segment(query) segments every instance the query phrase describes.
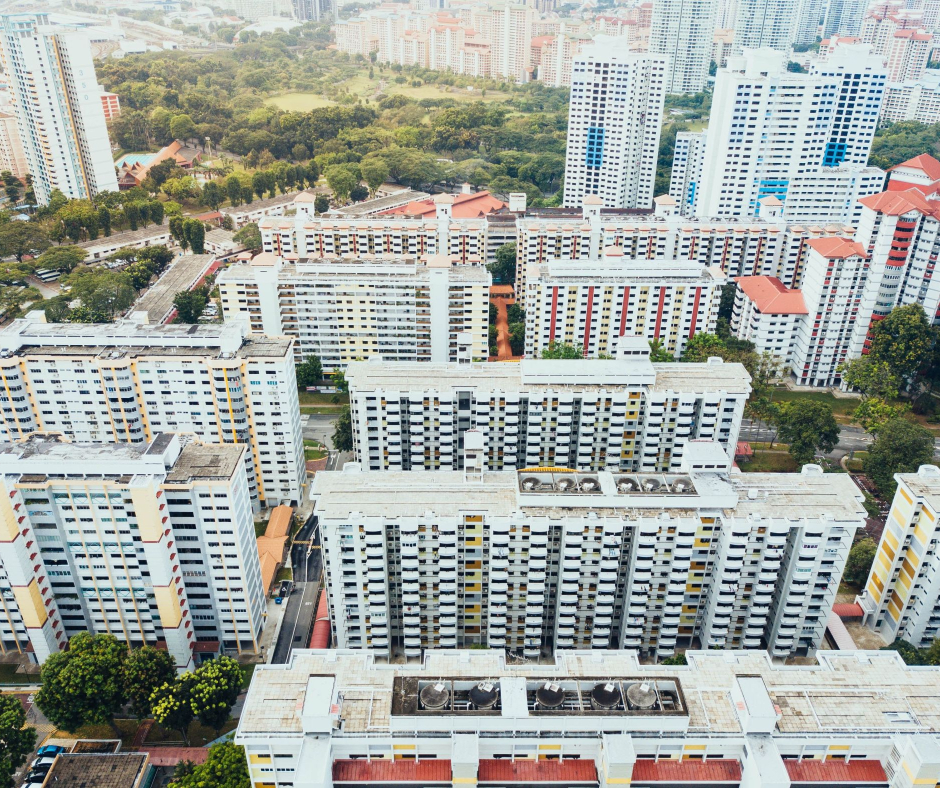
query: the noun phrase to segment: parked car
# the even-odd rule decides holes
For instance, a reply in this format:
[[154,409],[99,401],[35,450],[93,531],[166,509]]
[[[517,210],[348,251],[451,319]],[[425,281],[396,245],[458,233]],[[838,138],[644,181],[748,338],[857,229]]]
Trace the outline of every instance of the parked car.
[[38,749],[37,754],[39,757],[50,756],[54,756],[61,753],[67,752],[66,748],[58,745],[46,745]]
[[43,766],[50,768],[56,757],[55,753],[52,755],[40,756],[33,760],[29,767],[32,769],[36,769]]

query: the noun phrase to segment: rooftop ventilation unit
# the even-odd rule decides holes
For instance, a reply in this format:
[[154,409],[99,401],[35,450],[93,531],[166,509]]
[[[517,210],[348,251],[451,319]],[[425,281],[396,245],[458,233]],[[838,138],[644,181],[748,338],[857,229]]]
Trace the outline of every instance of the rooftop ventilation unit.
[[527,477],[522,480],[522,487],[523,491],[534,491],[539,489],[542,484],[541,480],[534,476],[532,477]]
[[688,477],[679,477],[673,480],[672,487],[673,492],[678,493],[692,493],[694,490],[692,480]]
[[556,490],[563,493],[573,491],[576,487],[576,482],[573,476],[564,476],[557,479],[555,483]]
[[477,684],[469,690],[469,698],[472,708],[480,710],[492,709],[497,704],[499,697],[499,686],[493,683],[484,681]]
[[649,477],[644,477],[640,479],[641,491],[649,493],[660,491],[663,485],[661,481],[655,478]]
[[440,710],[445,708],[449,702],[450,693],[443,682],[437,682],[433,684],[429,683],[420,690],[419,697],[421,707],[430,710]]
[[657,693],[651,684],[645,682],[631,684],[627,689],[626,693],[628,704],[630,709],[646,710],[655,708],[657,700]]
[[584,492],[600,492],[600,485],[598,479],[593,477],[583,477],[580,482],[580,489]]
[[538,706],[545,709],[558,709],[563,705],[565,697],[565,692],[557,683],[547,682],[536,690],[536,701]]
[[590,697],[592,708],[602,710],[613,710],[621,707],[621,692],[617,684],[612,682],[602,682],[595,685],[591,692]]
[[616,479],[617,492],[623,494],[635,493],[639,491],[639,483],[636,478],[624,476]]

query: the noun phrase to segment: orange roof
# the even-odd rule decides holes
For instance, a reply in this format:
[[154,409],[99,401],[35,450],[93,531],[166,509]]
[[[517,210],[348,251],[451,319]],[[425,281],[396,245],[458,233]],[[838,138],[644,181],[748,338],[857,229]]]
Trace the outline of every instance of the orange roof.
[[755,305],[762,314],[808,314],[801,291],[797,289],[788,289],[777,277],[765,276],[748,276],[735,278],[738,286]]
[[372,760],[357,759],[353,760],[335,760],[332,765],[333,783],[346,782],[355,782],[376,783],[393,782],[398,783],[409,782],[424,785],[431,783],[446,783],[449,787],[451,780],[451,761],[443,759],[427,759],[419,761],[378,759]]
[[567,786],[577,783],[597,784],[597,772],[593,761],[585,759],[559,760],[539,760],[481,759],[479,763],[478,778],[479,782],[512,783],[516,782],[531,783],[560,783]]
[[536,47],[540,47],[544,46],[548,44],[552,41],[554,37],[550,35],[534,37],[531,40],[531,46]]
[[293,509],[285,504],[274,508],[266,528],[265,534],[257,539],[257,545],[262,575],[263,587],[266,591],[270,588],[283,557],[285,544],[288,538]]
[[917,169],[923,171],[927,176],[933,180],[940,180],[940,161],[928,154],[924,153],[888,169],[888,171],[892,172],[900,168],[904,168]]
[[[499,210],[505,207],[505,203],[495,198],[487,190],[471,194],[459,194],[455,196],[452,208],[452,218],[473,218],[482,217]],[[421,218],[434,218],[436,214],[436,204],[432,198],[426,200],[414,201],[402,206],[383,212],[379,215],[403,215]]]
[[839,603],[833,605],[832,612],[840,618],[861,618],[864,614],[862,607],[857,603]]
[[925,215],[938,216],[938,206],[927,201],[922,191],[914,187],[909,187],[903,191],[894,191],[890,190],[876,195],[870,195],[859,200],[859,202],[867,207],[884,214],[896,216],[916,210]]
[[836,237],[812,238],[807,242],[809,246],[818,252],[824,257],[828,259],[845,259],[852,256],[868,257],[863,246],[859,243],[846,238]]
[[742,775],[740,763],[733,759],[711,759],[703,761],[691,760],[654,760],[640,758],[634,765],[632,777],[633,782],[691,783],[698,786],[714,783],[740,782]]
[[784,759],[784,763],[792,783],[842,783],[849,786],[856,786],[860,784],[882,783],[888,785],[887,776],[880,761],[872,759],[858,759],[850,761],[830,761]]

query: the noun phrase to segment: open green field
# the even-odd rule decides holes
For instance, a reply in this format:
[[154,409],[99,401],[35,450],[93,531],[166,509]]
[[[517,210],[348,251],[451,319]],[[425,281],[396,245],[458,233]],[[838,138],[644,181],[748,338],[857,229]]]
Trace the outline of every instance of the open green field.
[[774,389],[772,399],[776,402],[787,402],[797,400],[809,400],[821,402],[830,405],[835,416],[850,417],[857,407],[860,401],[856,398],[837,398],[825,391],[816,392],[792,391],[782,387]]
[[370,80],[367,71],[339,83],[339,86],[366,99],[372,99],[380,87],[380,83],[384,80],[385,84],[380,93],[387,95],[398,94],[417,100],[450,98],[459,101],[498,101],[511,99],[511,94],[487,88],[485,98],[480,89],[469,90],[464,87],[427,84],[416,87],[407,83],[401,84],[395,82],[393,73],[378,74]]
[[755,450],[754,457],[749,461],[740,463],[741,472],[798,472],[799,468],[789,453],[782,451],[765,451]]
[[264,103],[276,106],[280,109],[287,111],[300,112],[307,112],[315,109],[333,105],[333,101],[323,96],[313,93],[289,93],[267,99]]

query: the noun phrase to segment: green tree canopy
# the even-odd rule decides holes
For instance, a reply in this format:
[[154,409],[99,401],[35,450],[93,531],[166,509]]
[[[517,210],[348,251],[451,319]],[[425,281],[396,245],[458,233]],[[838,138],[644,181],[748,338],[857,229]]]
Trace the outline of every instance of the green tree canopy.
[[135,715],[141,720],[151,713],[150,699],[156,688],[175,679],[176,673],[173,658],[165,651],[148,646],[144,646],[130,652],[122,664],[122,679],[126,696]]
[[342,408],[336,421],[332,438],[333,448],[337,451],[343,451],[348,452],[353,450],[353,441],[350,409],[348,405]]
[[58,727],[72,733],[84,724],[113,724],[113,716],[125,703],[125,688],[122,669],[127,653],[127,646],[112,635],[81,633],[70,638],[68,650],[50,655],[42,666],[40,691],[35,695],[35,702],[50,721]]
[[657,339],[649,340],[650,350],[650,361],[654,363],[672,363],[676,361],[675,356],[664,349],[661,341]]
[[177,313],[174,322],[188,324],[197,324],[202,316],[208,303],[209,297],[209,289],[205,286],[188,290],[180,291],[174,297],[173,303]]
[[893,474],[915,472],[922,464],[930,464],[934,462],[934,439],[932,433],[925,428],[904,418],[897,418],[882,426],[863,461],[863,471],[869,477],[884,500],[890,500],[897,489]]
[[22,262],[24,255],[36,256],[42,252],[50,246],[50,240],[48,235],[38,223],[23,221],[10,221],[0,225],[0,257],[15,256],[18,262]]
[[864,537],[852,545],[844,569],[843,578],[846,582],[859,587],[863,587],[868,578],[877,550],[877,545],[874,540],[869,537]]
[[251,251],[259,251],[262,247],[262,238],[257,223],[248,223],[236,232],[233,237],[236,242],[243,245],[247,249]]
[[341,165],[334,165],[327,167],[324,173],[326,180],[336,199],[340,203],[348,202],[352,189],[359,184],[359,179],[355,173],[350,169],[348,165],[343,164]]
[[69,273],[84,261],[87,254],[81,247],[68,245],[49,248],[36,259],[36,267],[52,270],[60,271],[65,274]]
[[204,664],[195,671],[196,682],[192,687],[192,710],[201,723],[214,729],[218,734],[230,717],[231,711],[241,690],[243,676],[237,661],[229,657],[222,656]]
[[26,712],[18,698],[10,694],[0,695],[0,787],[11,788],[14,784],[12,778],[17,769],[25,763],[36,742],[36,728],[26,726]]
[[725,350],[725,345],[722,339],[716,335],[704,333],[696,333],[689,339],[679,361],[698,363],[706,362],[709,357],[722,357]]
[[361,174],[369,188],[370,194],[374,195],[379,186],[387,180],[389,176],[389,168],[383,159],[376,158],[362,160],[360,166]]
[[323,374],[321,360],[315,355],[308,355],[301,364],[296,365],[296,375],[298,388],[302,390],[315,385],[322,379]]
[[79,267],[63,279],[63,283],[70,287],[69,295],[80,300],[82,305],[92,311],[106,316],[109,323],[116,315],[124,311],[134,302],[137,294],[127,273],[101,268]]
[[896,307],[882,320],[874,322],[871,327],[871,341],[869,355],[874,362],[882,361],[887,364],[893,375],[908,384],[929,360],[935,336],[922,306],[917,303]]
[[497,248],[495,256],[495,262],[487,266],[496,283],[514,285],[516,276],[516,245],[513,241],[504,244]]
[[154,690],[150,698],[151,711],[155,720],[162,725],[180,732],[184,742],[189,743],[188,730],[195,717],[192,694],[193,688],[197,684],[197,679],[194,673],[189,672],[161,685]]
[[243,748],[231,742],[224,742],[210,747],[208,758],[204,764],[198,765],[183,763],[179,765],[168,788],[251,788],[251,782],[248,771],[246,757]]
[[839,427],[828,404],[804,399],[798,399],[780,406],[777,418],[779,440],[789,445],[789,452],[797,464],[801,465],[812,462],[817,450],[825,453],[832,451],[839,439]]
[[569,343],[553,341],[549,343],[541,352],[541,359],[567,359],[571,360],[584,358],[583,349]]

